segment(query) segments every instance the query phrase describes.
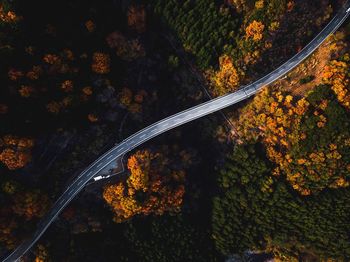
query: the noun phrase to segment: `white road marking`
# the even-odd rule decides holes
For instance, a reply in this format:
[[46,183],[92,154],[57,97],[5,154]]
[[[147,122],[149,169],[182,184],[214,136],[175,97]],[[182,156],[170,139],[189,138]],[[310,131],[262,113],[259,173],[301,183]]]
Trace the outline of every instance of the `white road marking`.
[[[37,240],[37,236],[41,235],[41,231],[37,230],[35,233],[32,241],[25,242],[24,246],[25,250],[19,252],[23,252],[22,256]],[[291,66],[289,66],[289,69],[300,62],[310,54],[305,50],[302,52],[306,52],[306,55],[302,55],[298,57],[294,58],[293,58],[287,63]],[[70,195],[75,193],[74,190],[78,189],[76,188],[68,188],[69,190],[68,196],[64,196],[64,198],[60,200],[60,203],[66,202],[68,203],[71,199]],[[337,25],[341,25],[337,22],[339,21],[342,22],[342,20],[345,20],[347,14],[342,16],[344,17],[343,18],[339,17],[336,18],[333,24],[337,23],[335,27],[332,23],[328,24],[327,29],[329,27],[335,29]],[[263,80],[260,82],[263,82],[265,86],[274,80],[276,80],[276,73],[275,76],[271,75],[267,77]],[[61,211],[63,207],[64,206],[60,207],[55,207],[52,213],[55,214]],[[211,111],[211,107],[217,108],[217,103],[215,103],[207,107],[206,111]],[[157,128],[150,129],[149,133],[158,133]],[[48,219],[43,222],[49,224],[45,226],[47,227],[53,220],[54,219]],[[189,120],[191,119],[184,114],[177,118],[186,118],[184,119]],[[321,41],[321,39],[316,39],[314,43],[313,44],[317,43]],[[350,8],[346,9],[346,13],[350,13]],[[93,171],[90,171],[87,175],[91,175]],[[124,149],[123,148],[118,149],[118,152]],[[233,96],[232,98],[236,100],[237,100],[237,98]],[[5,261],[9,261],[10,260],[8,257]],[[218,104],[221,106],[224,104]],[[173,120],[175,122],[179,120]],[[56,208],[59,210],[55,211]],[[9,256],[11,257],[13,253]],[[323,39],[324,41],[324,37],[322,37]],[[13,261],[14,259],[10,259]],[[187,115],[190,116],[191,114]],[[47,214],[51,215],[50,213]],[[47,228],[42,228],[45,229]],[[19,258],[15,259],[16,260]]]
[[85,180],[82,180],[78,182],[78,186],[82,184],[84,181]]
[[97,165],[97,169],[98,168],[104,163],[100,163]]
[[118,152],[124,149],[124,147],[122,147],[118,149],[117,152]]
[[140,136],[141,139],[145,137],[147,135],[145,134],[144,134]]
[[111,155],[107,157],[107,161],[108,160],[114,157],[114,155]]

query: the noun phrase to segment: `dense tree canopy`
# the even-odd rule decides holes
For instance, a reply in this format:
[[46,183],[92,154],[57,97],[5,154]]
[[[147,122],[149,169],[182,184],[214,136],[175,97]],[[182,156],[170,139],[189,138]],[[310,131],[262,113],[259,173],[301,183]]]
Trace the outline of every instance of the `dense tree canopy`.
[[125,234],[137,256],[139,260],[152,262],[185,261],[218,261],[217,258],[216,253],[208,237],[208,229],[202,228],[201,226],[194,224],[186,215],[179,215],[171,216],[165,215],[162,217],[156,217],[150,221],[133,221],[129,223]]
[[266,147],[268,158],[278,166],[273,171],[276,176],[285,175],[287,179],[295,189],[305,196],[328,187],[348,187],[350,175],[349,156],[350,151],[349,144],[350,135],[348,124],[349,115],[338,101],[332,90],[327,86],[318,86],[305,98],[296,98],[287,93],[266,89],[255,97],[253,102],[243,110],[240,119],[239,132],[248,140],[262,141]]
[[288,184],[283,179],[274,177],[271,173],[271,164],[264,157],[264,152],[256,146],[237,146],[229,157],[226,164],[220,171],[218,178],[220,190],[219,195],[213,200],[213,236],[217,249],[224,254],[242,252],[248,249],[261,249],[274,252],[276,256],[288,261],[307,255],[315,256],[323,259],[332,258],[347,261],[350,257],[350,248],[348,236],[350,226],[347,221],[349,216],[349,201],[350,193],[349,189],[341,190],[327,190],[315,196],[306,197],[298,196]]
[[205,70],[217,62],[218,56],[222,54],[224,49],[233,49],[235,46],[234,38],[238,25],[238,20],[234,18],[226,8],[218,8],[213,1],[208,0],[190,1],[180,1],[172,0],[168,1],[154,0],[154,8],[156,13],[162,15],[164,19],[172,28],[176,30],[177,35],[181,40],[185,49],[194,55],[199,66]]
[[[189,164],[188,159],[189,154],[186,152],[180,152],[180,159],[177,159],[176,154],[171,155],[175,158],[170,158],[165,154],[170,152],[168,148],[163,148],[163,151],[156,151],[144,150],[138,151],[133,155],[129,157],[127,165],[130,175],[125,182],[121,182],[117,184],[108,186],[104,189],[103,196],[105,200],[111,207],[115,215],[114,221],[119,223],[129,219],[135,215],[147,215],[152,214],[161,215],[166,212],[175,213],[180,212],[185,191],[184,183],[186,174],[184,169]],[[181,159],[186,162],[181,163],[177,162]]]

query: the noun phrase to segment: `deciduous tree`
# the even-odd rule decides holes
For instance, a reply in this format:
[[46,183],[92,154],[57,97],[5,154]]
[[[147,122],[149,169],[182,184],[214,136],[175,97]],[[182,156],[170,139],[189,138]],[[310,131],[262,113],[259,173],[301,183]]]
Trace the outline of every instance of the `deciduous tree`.
[[[126,181],[113,185],[107,186],[104,190],[103,196],[105,200],[111,207],[115,214],[114,221],[119,223],[129,219],[135,215],[147,215],[152,214],[161,215],[166,212],[175,213],[180,211],[185,191],[184,183],[185,177],[185,173],[184,169],[187,163],[181,164],[175,159],[171,159],[166,157],[163,152],[155,152],[148,150],[142,150],[129,157],[127,165],[130,172],[130,175]],[[177,165],[171,164],[176,161]]]

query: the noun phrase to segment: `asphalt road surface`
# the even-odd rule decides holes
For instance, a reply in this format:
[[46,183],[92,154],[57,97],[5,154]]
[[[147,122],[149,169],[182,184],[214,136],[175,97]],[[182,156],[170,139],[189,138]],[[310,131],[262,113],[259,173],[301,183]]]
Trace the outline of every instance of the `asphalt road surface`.
[[119,144],[112,148],[87,167],[71,184],[63,193],[40,222],[35,232],[31,238],[25,241],[3,260],[4,262],[16,261],[28,251],[38,240],[41,236],[60,213],[91,179],[112,162],[137,146],[171,129],[225,108],[248,98],[255,94],[265,86],[273,82],[293,69],[313,52],[331,34],[336,31],[349,15],[350,9],[350,0],[347,0],[337,14],[319,34],[306,46],[297,54],[272,72],[253,83],[243,87],[238,91],[219,97],[168,117],[153,124],[143,129],[129,137]]

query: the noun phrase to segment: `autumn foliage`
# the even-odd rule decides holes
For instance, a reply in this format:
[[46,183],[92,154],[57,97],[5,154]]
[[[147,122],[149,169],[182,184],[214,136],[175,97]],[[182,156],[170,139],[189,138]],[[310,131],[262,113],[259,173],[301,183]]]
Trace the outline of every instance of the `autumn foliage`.
[[239,131],[242,136],[251,141],[262,141],[266,148],[268,158],[277,165],[273,172],[275,176],[285,175],[287,180],[291,183],[292,187],[303,195],[308,195],[328,187],[349,187],[350,170],[349,159],[350,133],[344,124],[347,118],[345,111],[336,101],[332,100],[332,93],[326,86],[317,87],[307,98],[297,98],[285,93],[274,91],[267,88],[255,97],[253,103],[243,110],[240,118]]
[[119,92],[118,96],[118,100],[120,104],[124,107],[128,109],[128,111],[134,114],[143,112],[142,111],[142,107],[145,102],[148,95],[146,91],[144,90],[140,90],[135,93],[130,89],[126,87],[125,87]]
[[239,85],[240,83],[240,77],[238,72],[233,63],[232,58],[226,55],[224,55],[219,58],[219,69],[217,72],[213,73],[210,79],[213,86],[212,90],[211,90],[214,96],[218,96],[226,94],[226,93],[234,91]]
[[108,35],[106,39],[107,43],[109,47],[115,50],[117,55],[123,59],[127,61],[132,61],[140,57],[146,56],[145,55],[145,51],[138,39],[132,39],[130,40],[126,38],[123,34],[117,31],[115,31]]
[[[86,53],[80,55],[74,53],[70,48],[63,48],[62,50],[54,52],[48,52],[36,58],[37,62],[33,64],[31,61],[20,69],[16,67],[9,67],[7,74],[11,87],[17,90],[19,96],[32,102],[40,101],[38,105],[45,103],[46,110],[53,115],[58,115],[61,113],[69,113],[79,108],[76,107],[92,101],[93,91],[93,83],[80,82],[78,79],[89,79],[86,76],[91,74],[91,71],[103,77],[111,71],[111,63],[110,54],[103,52],[93,52],[91,58],[91,64],[88,68],[84,66],[78,67],[79,64],[85,64],[88,57]],[[85,117],[89,112],[84,112]]]
[[225,0],[225,3],[230,6],[233,6],[237,11],[237,12],[241,13],[243,11],[247,11],[249,7],[248,1],[244,0]]
[[9,23],[14,23],[18,22],[21,18],[22,17],[17,16],[16,13],[10,10],[5,10],[5,9],[2,3],[0,3],[0,22]]
[[1,206],[0,211],[0,243],[10,249],[15,247],[16,243],[17,242],[15,237],[14,236],[14,231],[18,226],[18,225],[12,215],[10,209]]
[[137,6],[133,5],[129,7],[127,15],[128,21],[128,26],[133,29],[140,33],[144,32],[146,28],[146,12],[144,6]]
[[[333,60],[324,68],[323,79],[325,83],[330,85],[333,91],[335,92],[340,103],[344,105],[348,109],[350,109],[350,101],[349,78],[349,61]],[[346,55],[347,59],[345,60],[349,60],[349,55]]]
[[[117,184],[108,186],[104,189],[103,196],[105,200],[111,207],[114,213],[114,221],[119,223],[129,219],[135,215],[147,215],[151,214],[160,215],[166,212],[179,212],[182,204],[185,191],[184,183],[185,177],[184,164],[175,165],[174,160],[166,157],[163,153],[146,150],[141,150],[129,157],[127,164],[130,174],[126,182],[121,182]],[[179,154],[186,158],[186,151]]]
[[263,32],[265,27],[263,23],[259,21],[254,20],[247,26],[245,30],[247,39],[248,38],[252,38],[254,42],[255,41],[260,41],[263,37]]
[[0,161],[7,166],[8,169],[13,170],[18,169],[23,167],[30,162],[31,158],[31,149],[34,144],[34,140],[27,138],[22,138],[15,136],[10,135],[6,135],[0,139]]
[[49,202],[48,198],[46,195],[39,191],[29,191],[25,192],[18,192],[14,197],[14,203],[12,208],[15,213],[21,216],[23,216],[26,220],[30,220],[34,218],[39,218],[43,216],[47,210]]
[[110,58],[108,54],[103,53],[99,52],[95,52],[93,55],[92,60],[93,58],[92,67],[92,71],[99,74],[106,74],[110,72]]

